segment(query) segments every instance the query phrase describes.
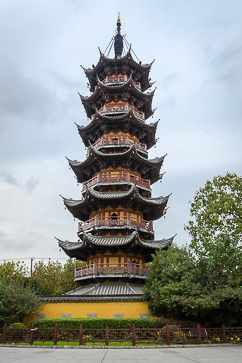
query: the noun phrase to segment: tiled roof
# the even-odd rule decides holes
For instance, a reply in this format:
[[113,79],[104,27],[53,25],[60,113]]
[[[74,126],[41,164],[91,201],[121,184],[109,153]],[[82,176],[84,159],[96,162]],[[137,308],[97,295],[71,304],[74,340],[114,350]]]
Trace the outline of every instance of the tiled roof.
[[89,295],[73,295],[51,296],[40,296],[39,298],[41,302],[46,303],[64,303],[62,302],[69,303],[77,303],[82,302],[86,303],[101,302],[143,302],[144,300],[143,296],[141,295],[132,294],[134,295],[128,294],[130,295],[125,295],[101,296],[95,295],[97,296]]
[[[88,219],[90,214],[90,210],[92,210],[99,206],[99,205],[102,200],[102,207],[105,208],[104,204],[107,205],[112,201],[116,200],[120,201],[121,206],[123,201],[129,199],[129,204],[135,208],[141,208],[146,207],[146,210],[144,210],[144,218],[150,220],[154,220],[159,218],[163,216],[165,212],[165,208],[168,202],[169,196],[164,197],[162,196],[154,198],[142,197],[139,192],[136,188],[136,184],[132,183],[130,189],[127,191],[115,191],[101,192],[97,191],[92,187],[87,188],[87,193],[84,194],[84,198],[80,200],[67,199],[62,196],[64,204],[73,215],[74,217],[84,221]],[[83,207],[88,207],[86,209]]]
[[123,65],[121,64],[128,64],[130,67],[130,69],[134,69],[140,72],[143,86],[143,91],[146,89],[150,88],[151,85],[149,81],[149,73],[151,66],[153,62],[149,64],[140,64],[136,62],[133,58],[131,52],[131,48],[124,57],[112,59],[106,57],[102,54],[100,54],[100,58],[97,64],[94,68],[85,69],[83,66],[83,68],[87,77],[88,77],[90,85],[91,85],[90,90],[93,92],[96,84],[95,74],[96,75],[102,71],[107,65],[112,67],[115,68],[121,66]]
[[[86,259],[81,257],[85,255],[86,257],[86,251],[91,249],[90,255],[92,253],[92,249],[96,246],[109,247],[119,246],[120,248],[123,246],[131,245],[134,250],[139,245],[142,249],[144,254],[147,249],[147,256],[150,257],[151,252],[160,249],[166,249],[173,241],[175,236],[168,239],[154,240],[142,240],[136,230],[131,235],[125,236],[95,236],[84,232],[80,237],[82,240],[75,242],[64,241],[57,239],[60,247],[64,250],[67,255],[72,258],[78,256],[79,259]],[[151,261],[151,258],[148,258],[147,261]]]
[[[151,185],[159,179],[159,171],[163,163],[163,161],[166,155],[152,159],[147,159],[141,156],[135,146],[135,143],[127,148],[127,150],[121,153],[109,153],[107,154],[100,151],[93,145],[90,146],[90,152],[86,160],[82,162],[74,160],[74,161],[67,158],[70,166],[73,170],[76,175],[79,183],[88,180],[88,176],[84,177],[85,168],[90,167],[94,163],[101,164],[102,168],[106,167],[103,163],[108,163],[114,160],[118,160],[121,164],[126,162],[128,158],[133,161],[138,162],[140,166],[141,177],[151,180]],[[145,166],[148,174],[142,175],[142,169],[143,171]]]
[[147,124],[146,125],[145,121],[138,117],[133,110],[132,106],[130,109],[121,115],[117,114],[106,115],[96,110],[96,115],[94,115],[93,120],[86,126],[80,126],[76,124],[79,133],[86,147],[90,145],[88,141],[91,134],[92,136],[95,130],[96,133],[100,125],[100,121],[108,126],[113,124],[114,119],[116,123],[120,121],[120,126],[127,125],[127,121],[132,125],[137,128],[142,130],[144,134],[144,139],[148,149],[155,144],[155,134],[158,122]]
[[[127,81],[127,82],[113,86],[109,86],[103,83],[98,84],[94,92],[89,96],[84,96],[80,94],[79,95],[85,109],[87,117],[91,118],[94,113],[95,115],[95,111],[92,106],[98,103],[103,104],[104,103],[103,98],[104,93],[111,93],[111,95],[115,94],[120,95],[123,93],[130,95],[127,97],[137,101],[136,99],[143,100],[142,110],[145,112],[145,119],[149,118],[153,113],[153,111],[151,107],[153,98],[156,88],[150,92],[145,93],[138,89],[131,80]],[[102,102],[100,103],[100,99]]]
[[78,296],[76,295],[103,296],[110,296],[131,295],[141,295],[142,293],[142,289],[143,285],[141,284],[130,284],[126,282],[121,282],[123,283],[114,282],[116,283],[98,283],[91,285],[85,286],[81,286],[67,293],[67,295]]

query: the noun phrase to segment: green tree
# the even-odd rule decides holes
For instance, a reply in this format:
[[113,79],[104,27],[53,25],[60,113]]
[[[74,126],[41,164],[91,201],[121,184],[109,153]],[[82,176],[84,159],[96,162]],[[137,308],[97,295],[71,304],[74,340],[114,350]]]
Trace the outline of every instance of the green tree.
[[[149,309],[153,315],[158,316],[164,314],[178,318],[183,317],[183,302],[185,294],[195,293],[195,289],[192,285],[195,275],[194,270],[196,267],[194,261],[188,249],[184,247],[180,248],[174,245],[166,251],[160,251],[153,255],[153,261],[150,267],[150,272],[145,282],[145,285],[143,289],[145,299],[148,301]],[[199,289],[199,285],[196,289]]]
[[191,202],[190,214],[194,219],[189,221],[185,228],[191,236],[193,245],[201,243],[201,235],[204,239],[209,237],[211,241],[222,234],[228,235],[232,238],[237,237],[241,240],[242,234],[242,178],[234,174],[228,173],[224,176],[218,176],[213,178],[213,181],[207,181],[204,187],[199,189],[195,194],[193,203]]
[[40,309],[42,305],[34,291],[27,287],[22,286],[15,282],[9,286],[5,281],[0,281],[0,324],[3,325],[8,322],[23,322],[24,318],[29,315],[33,315],[36,311]]
[[7,307],[7,303],[5,289],[6,287],[5,282],[0,280],[0,327],[4,325],[7,320],[7,314],[8,310]]
[[62,273],[61,276],[61,292],[67,292],[78,287],[79,285],[78,283],[74,282],[74,275],[75,267],[81,267],[86,265],[86,263],[82,261],[74,259],[68,259],[63,267]]
[[214,266],[209,266],[195,258],[190,249],[183,247],[172,246],[166,251],[161,251],[157,252],[153,259],[150,269],[150,273],[143,288],[144,296],[148,303],[151,313],[156,316],[162,316],[171,317],[183,320],[188,319],[212,326],[220,325],[224,323],[228,326],[241,325],[242,321],[241,313],[242,307],[242,291],[240,287],[235,288],[225,273],[218,276],[214,271]]
[[43,261],[35,262],[31,280],[30,278],[30,284],[36,291],[40,295],[59,295],[66,292],[71,290],[79,286],[78,284],[74,282],[74,276],[75,266],[82,266],[87,263],[77,260],[73,259],[68,259],[63,267],[59,261],[51,261],[50,259],[46,265]]
[[193,219],[185,226],[192,238],[190,246],[186,248],[171,247],[166,251],[161,251],[154,256],[150,274],[146,282],[144,293],[153,314],[169,314],[182,319],[194,319],[202,323],[236,325],[242,324],[241,312],[242,308],[242,248],[241,244],[242,230],[242,179],[235,174],[228,173],[224,176],[215,177],[212,182],[207,181],[204,188],[200,188],[196,194],[192,203],[190,212]]
[[3,261],[5,262],[0,265],[0,279],[4,280],[5,281],[9,284],[15,283],[15,282],[21,285],[24,285],[26,278],[29,274],[27,266],[23,262],[17,261],[19,262],[12,262],[14,261],[9,262]]
[[61,286],[60,282],[61,280],[62,266],[59,261],[54,261],[48,260],[48,262],[46,265],[43,261],[39,261],[34,264],[34,267],[30,281],[31,286],[35,288],[37,293],[40,295],[56,295],[60,294],[61,290]]
[[83,266],[87,263],[73,259],[68,259],[63,266],[59,261],[52,261],[49,259],[47,264],[42,261],[36,262],[33,267],[32,276],[30,276],[30,272],[26,265],[22,262],[5,262],[0,265],[0,278],[8,284],[10,285],[17,284],[21,286],[33,288],[38,295],[58,295],[71,290],[79,286],[78,284],[74,282],[74,272],[76,266]]

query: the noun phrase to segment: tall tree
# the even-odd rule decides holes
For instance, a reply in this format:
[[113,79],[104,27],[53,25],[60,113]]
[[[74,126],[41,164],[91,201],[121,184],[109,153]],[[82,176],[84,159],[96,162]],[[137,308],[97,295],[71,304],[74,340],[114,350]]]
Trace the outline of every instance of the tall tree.
[[24,262],[17,261],[19,262],[12,262],[14,261],[8,262],[4,261],[0,266],[0,279],[1,279],[9,284],[11,284],[15,282],[19,284],[20,285],[24,285],[26,278],[29,274],[29,272],[27,267],[24,263]]
[[34,291],[27,287],[22,286],[15,282],[9,285],[4,281],[0,281],[0,324],[3,325],[8,322],[23,322],[24,318],[29,315],[33,315],[36,311],[40,309],[42,305]]
[[195,246],[201,242],[201,237],[213,239],[223,234],[229,235],[231,238],[238,237],[241,241],[242,235],[242,178],[234,174],[228,173],[224,176],[218,176],[213,178],[213,181],[207,181],[204,187],[199,189],[195,194],[193,203],[191,202],[190,214],[194,219],[189,221],[185,228],[188,231],[192,238],[192,245]]

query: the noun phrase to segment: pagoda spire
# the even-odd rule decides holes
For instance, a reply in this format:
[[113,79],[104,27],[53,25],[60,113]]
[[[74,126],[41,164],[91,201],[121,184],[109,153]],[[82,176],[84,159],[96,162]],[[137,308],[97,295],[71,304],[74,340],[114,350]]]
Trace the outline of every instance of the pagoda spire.
[[115,58],[121,58],[123,50],[123,37],[120,33],[121,23],[120,17],[120,13],[118,13],[117,26],[117,33],[115,37],[114,46],[115,54]]

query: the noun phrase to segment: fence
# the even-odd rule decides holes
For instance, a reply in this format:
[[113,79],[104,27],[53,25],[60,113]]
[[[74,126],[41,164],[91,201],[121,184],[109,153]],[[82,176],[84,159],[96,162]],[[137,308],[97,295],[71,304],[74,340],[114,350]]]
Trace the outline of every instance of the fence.
[[86,329],[81,325],[79,329],[70,329],[58,328],[57,324],[54,328],[32,328],[17,329],[7,328],[6,323],[3,328],[0,328],[0,343],[28,343],[32,346],[34,342],[53,342],[55,346],[59,342],[78,342],[79,345],[88,344],[102,343],[107,346],[112,343],[121,343],[128,342],[133,345],[153,344],[157,345],[184,344],[202,344],[225,343],[238,343],[242,342],[242,327],[234,328],[226,328],[224,325],[220,328],[201,328],[198,324],[196,328],[171,328],[167,325],[163,328],[135,328],[134,324],[131,329],[110,329],[107,325],[105,329]]

